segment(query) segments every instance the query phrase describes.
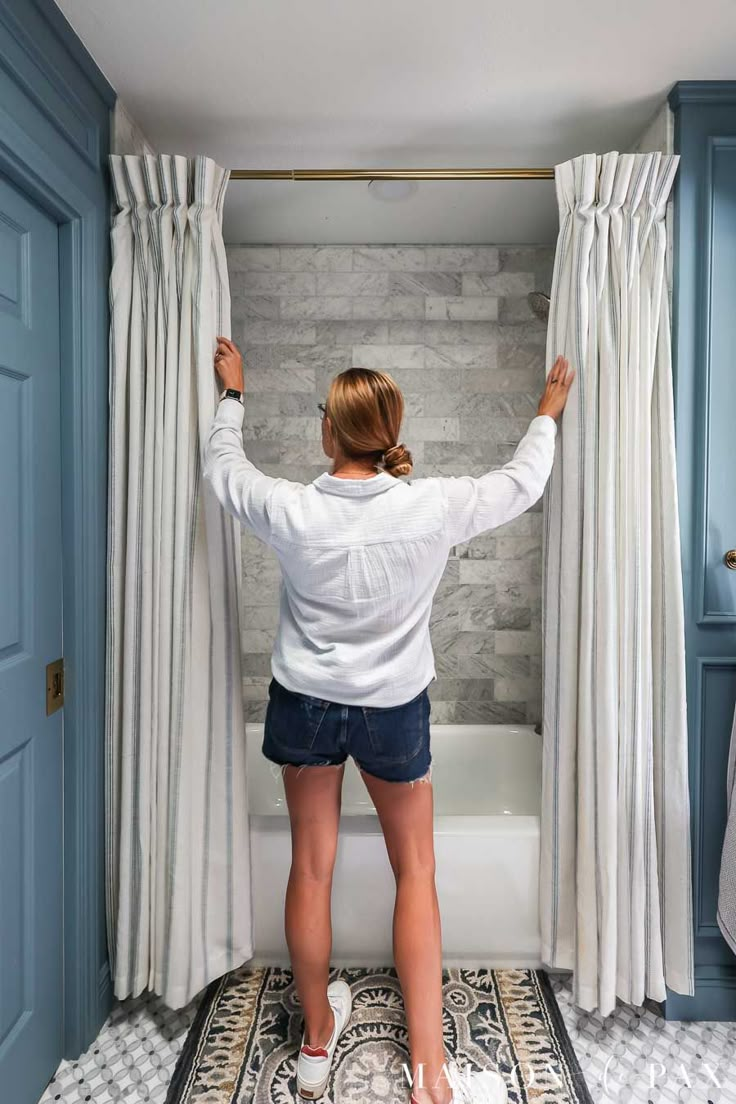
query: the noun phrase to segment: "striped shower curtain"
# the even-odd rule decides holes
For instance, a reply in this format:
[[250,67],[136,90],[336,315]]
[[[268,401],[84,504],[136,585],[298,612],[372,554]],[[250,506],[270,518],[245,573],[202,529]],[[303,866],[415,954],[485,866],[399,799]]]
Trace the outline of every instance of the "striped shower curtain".
[[665,209],[677,167],[676,156],[586,154],[555,168],[560,221],[547,343],[547,366],[563,353],[577,372],[561,422],[554,466],[544,504],[543,569],[543,799],[540,891],[544,963],[573,971],[574,1002],[608,1015],[619,999],[639,1006],[646,996],[664,1000],[667,987],[680,993],[693,993],[693,967],[683,603],[674,439],[673,392],[666,266]]
[[184,1005],[209,981],[252,957],[249,853],[239,636],[239,527],[220,508],[201,478],[201,451],[218,400],[213,365],[216,334],[230,334],[230,297],[220,218],[229,174],[204,156],[113,156],[110,160],[117,209],[112,228],[108,573],[107,580],[106,855],[108,935],[115,995],[121,999],[150,988],[175,1009]]

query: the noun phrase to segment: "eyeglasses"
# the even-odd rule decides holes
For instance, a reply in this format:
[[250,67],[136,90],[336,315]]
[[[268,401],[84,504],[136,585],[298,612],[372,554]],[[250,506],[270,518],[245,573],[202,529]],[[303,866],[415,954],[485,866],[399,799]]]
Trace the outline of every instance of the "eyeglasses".
[[326,407],[324,403],[318,403],[318,409],[323,417],[326,415],[327,411],[326,412]]

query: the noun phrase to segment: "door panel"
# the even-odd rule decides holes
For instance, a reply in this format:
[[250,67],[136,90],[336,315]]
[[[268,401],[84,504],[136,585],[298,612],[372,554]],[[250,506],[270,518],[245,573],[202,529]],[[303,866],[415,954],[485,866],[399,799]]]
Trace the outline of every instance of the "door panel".
[[0,176],[0,1081],[3,1098],[18,1104],[36,1104],[62,1055],[62,795],[63,709],[46,716],[45,666],[62,656],[62,590],[58,231],[57,225]]
[[736,318],[734,314],[734,290],[736,286],[736,136],[711,142],[709,151],[712,188],[711,222],[709,239],[710,267],[708,317],[707,431],[704,437],[703,504],[702,608],[700,612],[700,623],[729,625],[736,630],[736,570],[729,569],[724,562],[725,552],[736,547],[736,464],[734,460],[734,424],[736,417],[736,371],[733,364],[736,351]]
[[733,428],[736,423],[736,390],[733,355],[736,344],[736,313],[733,309],[733,289],[736,276],[736,139],[732,135],[708,133],[701,142],[707,195],[705,224],[701,244],[706,280],[701,288],[702,322],[700,356],[697,362],[697,400],[694,408],[699,446],[695,458],[693,566],[689,644],[691,738],[692,770],[697,781],[694,802],[696,817],[694,836],[696,965],[734,967],[734,958],[716,923],[720,863],[727,811],[726,771],[736,689],[736,573],[723,562],[725,553],[736,546],[736,484],[733,460]]
[[676,85],[669,98],[675,114],[675,149],[680,155],[674,214],[675,258],[673,293],[677,467],[684,591],[692,846],[695,995],[691,997],[668,992],[665,1011],[667,1018],[736,1020],[736,958],[721,934],[716,918],[721,857],[727,812],[727,762],[736,691],[736,571],[729,569],[724,555],[736,546],[736,485],[733,450],[736,403],[734,282],[736,278],[736,86],[728,82],[685,82]]

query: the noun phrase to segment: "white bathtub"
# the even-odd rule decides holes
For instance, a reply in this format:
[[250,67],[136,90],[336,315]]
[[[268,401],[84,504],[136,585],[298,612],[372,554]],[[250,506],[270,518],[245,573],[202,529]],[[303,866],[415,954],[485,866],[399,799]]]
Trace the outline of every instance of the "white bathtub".
[[[432,727],[433,782],[435,799],[436,880],[440,904],[445,964],[531,967],[541,965],[538,914],[539,814],[541,783],[541,737],[528,725],[436,725]],[[391,919],[395,886],[375,811],[352,760],[348,760],[344,777],[341,827],[333,890],[333,964],[338,965],[377,965],[391,962]],[[255,958],[262,964],[288,964],[288,956],[283,931],[283,899],[290,861],[290,836],[280,771],[261,755],[262,725],[247,724]]]

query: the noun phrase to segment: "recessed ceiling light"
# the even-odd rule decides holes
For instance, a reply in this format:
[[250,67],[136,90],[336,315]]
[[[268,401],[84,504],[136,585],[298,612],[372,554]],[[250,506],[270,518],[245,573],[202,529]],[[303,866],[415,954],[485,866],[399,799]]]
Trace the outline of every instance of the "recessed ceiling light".
[[369,180],[368,189],[370,194],[381,201],[393,202],[406,200],[418,190],[417,181],[405,179],[378,179]]

